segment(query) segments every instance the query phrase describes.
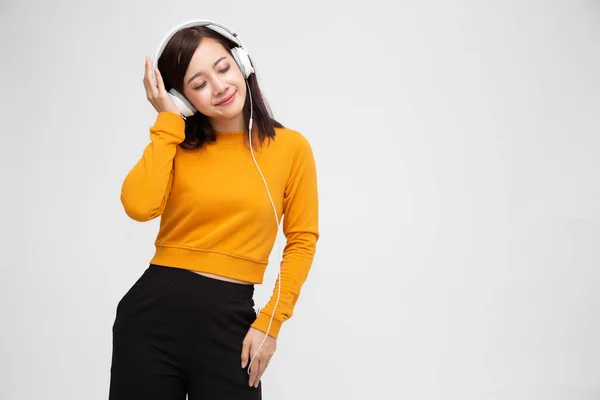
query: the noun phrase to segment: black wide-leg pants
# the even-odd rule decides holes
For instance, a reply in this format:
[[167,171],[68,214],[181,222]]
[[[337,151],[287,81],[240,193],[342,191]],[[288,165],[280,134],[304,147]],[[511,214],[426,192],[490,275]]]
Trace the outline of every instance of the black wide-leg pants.
[[241,367],[242,342],[256,315],[253,302],[254,286],[228,282],[205,277],[187,270],[151,264],[118,303],[113,329],[113,343],[109,400],[185,400],[187,395],[189,400],[261,400],[262,383],[256,388],[250,387],[247,369]]

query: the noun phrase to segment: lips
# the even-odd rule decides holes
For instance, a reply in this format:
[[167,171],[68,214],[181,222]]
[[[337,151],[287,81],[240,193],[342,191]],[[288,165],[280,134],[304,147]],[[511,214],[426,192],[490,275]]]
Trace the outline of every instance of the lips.
[[225,105],[231,102],[233,99],[236,93],[237,92],[233,92],[232,94],[220,102],[216,104],[218,105],[216,106]]

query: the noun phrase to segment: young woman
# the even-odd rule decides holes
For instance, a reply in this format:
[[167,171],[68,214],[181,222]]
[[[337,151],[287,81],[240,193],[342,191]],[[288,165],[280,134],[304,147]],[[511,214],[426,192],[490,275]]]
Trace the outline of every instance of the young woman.
[[[311,146],[305,137],[275,121],[261,93],[253,67],[242,43],[229,28],[212,21],[191,21],[174,28],[162,43],[154,61],[146,59],[144,82],[147,98],[158,114],[150,132],[150,142],[124,180],[121,193],[121,201],[128,216],[137,221],[148,221],[160,216],[160,227],[155,243],[156,250],[147,269],[118,303],[113,330],[113,348],[109,399],[182,400],[219,399],[261,399],[261,378],[274,352],[282,324],[290,318],[312,264],[318,238],[318,201],[316,168]],[[286,243],[275,288],[269,302],[257,314],[253,302],[254,284],[261,284],[282,216]]]

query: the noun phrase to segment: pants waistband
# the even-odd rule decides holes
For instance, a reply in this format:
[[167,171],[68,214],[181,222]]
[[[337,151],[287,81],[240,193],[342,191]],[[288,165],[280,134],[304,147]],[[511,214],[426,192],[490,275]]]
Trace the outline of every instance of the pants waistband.
[[145,273],[151,275],[160,276],[178,284],[193,287],[202,293],[218,296],[222,296],[249,300],[253,298],[254,288],[254,284],[242,284],[224,281],[207,277],[186,269],[150,264]]

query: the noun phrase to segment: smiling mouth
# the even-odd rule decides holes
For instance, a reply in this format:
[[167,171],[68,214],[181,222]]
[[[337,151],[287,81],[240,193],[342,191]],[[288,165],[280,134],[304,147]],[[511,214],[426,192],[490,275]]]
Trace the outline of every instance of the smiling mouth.
[[217,106],[229,104],[232,101],[236,94],[236,92],[233,92],[230,96],[226,98],[222,101],[218,103],[217,102]]

